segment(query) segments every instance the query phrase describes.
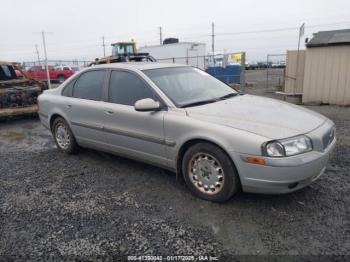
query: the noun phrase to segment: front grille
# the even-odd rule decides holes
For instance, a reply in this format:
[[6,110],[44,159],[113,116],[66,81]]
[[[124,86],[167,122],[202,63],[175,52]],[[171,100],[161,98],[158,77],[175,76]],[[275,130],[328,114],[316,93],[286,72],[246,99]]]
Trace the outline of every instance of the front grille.
[[333,127],[325,133],[322,138],[323,144],[323,149],[326,149],[332,142],[334,140],[336,131],[335,132],[335,127]]

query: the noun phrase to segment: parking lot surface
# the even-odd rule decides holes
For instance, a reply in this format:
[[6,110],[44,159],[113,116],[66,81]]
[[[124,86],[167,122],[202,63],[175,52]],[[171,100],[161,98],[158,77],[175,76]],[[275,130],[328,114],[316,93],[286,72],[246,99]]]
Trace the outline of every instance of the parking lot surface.
[[226,203],[218,204],[198,199],[191,194],[182,181],[177,182],[173,173],[146,164],[83,148],[77,155],[66,155],[57,150],[49,131],[43,128],[37,118],[30,117],[0,121],[0,257],[34,259],[45,257],[68,259],[114,258],[119,255],[224,255],[246,254],[321,255],[350,255],[350,108],[330,106],[314,106],[309,108],[325,115],[336,123],[338,142],[325,174],[310,186],[297,192],[285,195],[263,195],[240,193]]

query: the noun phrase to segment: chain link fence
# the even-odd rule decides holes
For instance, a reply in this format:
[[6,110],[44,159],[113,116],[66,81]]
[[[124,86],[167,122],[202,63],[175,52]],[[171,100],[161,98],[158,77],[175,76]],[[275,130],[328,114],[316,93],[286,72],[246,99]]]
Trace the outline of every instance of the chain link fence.
[[[91,62],[92,61],[78,60],[72,59],[74,60],[48,60],[48,65],[52,67],[59,66],[68,66],[74,69],[75,70],[79,70],[83,68],[88,66]],[[21,65],[23,69],[27,71],[28,70],[32,67],[39,66],[45,66],[45,61],[43,60],[39,61],[24,61]]]
[[285,54],[269,54],[267,55],[266,70],[266,92],[270,92],[281,91],[283,88],[285,84],[285,75],[286,61],[287,55]]
[[[50,83],[60,83],[72,75],[76,72],[88,66],[92,61],[79,60],[73,59],[71,60],[48,60],[47,62],[48,66],[48,70],[46,70],[46,61],[43,60],[39,61],[25,61],[21,63],[17,63],[17,65],[27,76],[36,80],[47,81],[50,89],[52,87]],[[19,77],[23,77],[21,72],[17,72]]]
[[[174,57],[157,59],[157,62],[164,63],[173,63],[191,65],[207,72],[218,79],[230,85],[231,86],[241,90],[241,92],[245,92],[245,52],[240,52],[238,53],[230,53],[199,56]],[[38,80],[47,81],[49,74],[50,82],[59,82],[67,78],[67,75],[62,75],[52,74],[51,71],[68,70],[75,72],[87,67],[92,61],[76,60],[48,60],[49,73],[46,72],[45,61],[26,61],[18,65],[31,77]]]

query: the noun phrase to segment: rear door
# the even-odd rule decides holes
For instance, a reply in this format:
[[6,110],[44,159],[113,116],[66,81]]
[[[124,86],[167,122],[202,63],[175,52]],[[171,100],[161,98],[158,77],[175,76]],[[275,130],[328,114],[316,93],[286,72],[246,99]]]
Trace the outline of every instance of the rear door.
[[164,132],[163,125],[165,110],[146,112],[140,112],[135,110],[134,105],[136,101],[146,98],[151,98],[155,100],[160,100],[156,95],[151,87],[145,82],[141,76],[134,72],[121,70],[112,70],[110,74],[108,89],[108,101],[105,105],[105,122],[104,127],[108,143],[115,151],[126,154],[134,158],[139,158],[146,161],[155,162],[164,165],[166,161],[165,154]]
[[67,97],[63,106],[69,118],[72,130],[78,142],[92,146],[102,146],[107,142],[103,132],[104,103],[104,88],[106,81],[106,70],[102,69],[98,69],[96,70],[91,70],[81,74],[78,79],[70,82],[63,91],[63,95]]

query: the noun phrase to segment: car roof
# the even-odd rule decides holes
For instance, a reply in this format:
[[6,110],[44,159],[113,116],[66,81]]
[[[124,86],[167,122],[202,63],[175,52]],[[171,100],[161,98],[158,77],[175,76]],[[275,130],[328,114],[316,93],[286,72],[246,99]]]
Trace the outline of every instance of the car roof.
[[0,65],[12,65],[12,63],[11,62],[3,61],[0,60]]
[[172,63],[168,63],[150,62],[125,62],[121,63],[114,63],[104,64],[92,66],[92,68],[117,68],[132,69],[143,70],[156,69],[174,67],[182,67],[187,66],[187,65]]

